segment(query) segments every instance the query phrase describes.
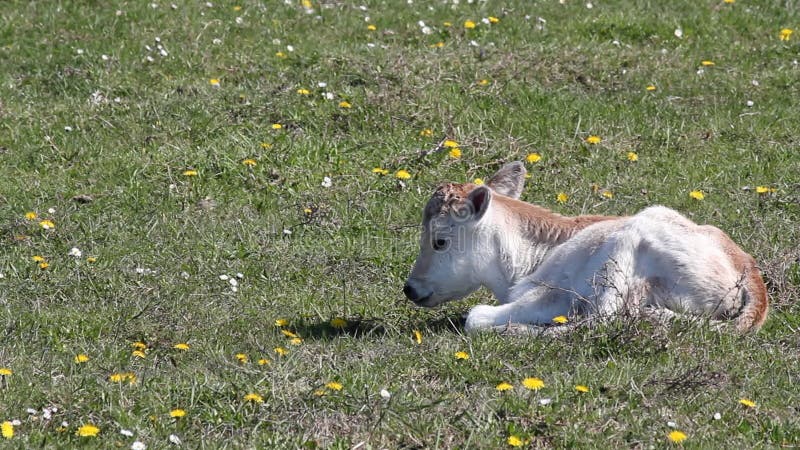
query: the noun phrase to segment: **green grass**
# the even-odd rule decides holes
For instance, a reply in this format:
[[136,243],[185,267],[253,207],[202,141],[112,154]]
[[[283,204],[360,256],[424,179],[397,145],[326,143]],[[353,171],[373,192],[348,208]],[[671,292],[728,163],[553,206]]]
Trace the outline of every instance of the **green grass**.
[[[20,420],[9,448],[129,448],[136,439],[151,448],[167,447],[173,433],[189,448],[352,448],[503,448],[512,434],[531,447],[668,448],[671,425],[687,434],[686,448],[763,448],[800,445],[798,328],[800,324],[800,188],[798,35],[781,42],[780,29],[800,27],[794,2],[606,1],[589,8],[577,1],[439,2],[314,2],[311,15],[296,2],[174,2],[72,2],[10,1],[0,11],[0,322],[0,366],[14,373],[0,379],[2,421]],[[663,204],[725,230],[760,262],[770,288],[772,311],[761,333],[746,337],[681,322],[668,329],[622,321],[551,339],[462,334],[461,318],[471,305],[493,301],[487,291],[434,310],[415,309],[400,291],[415,256],[422,207],[436,183],[489,177],[500,165],[539,152],[522,198],[566,214],[631,214],[648,205]],[[433,150],[444,137],[461,143],[461,159]],[[284,318],[303,341],[294,346],[273,322]],[[520,385],[525,377],[540,377],[547,386],[533,393]],[[110,374],[134,372],[135,384],[109,382]],[[75,435],[86,422],[101,428],[94,439]],[[237,293],[219,276],[241,273]],[[147,343],[145,358],[132,356],[132,342]],[[413,175],[402,184],[392,175],[401,168]],[[328,323],[339,316],[349,322],[341,331]],[[244,402],[247,393],[261,394],[262,404]],[[515,386],[509,393],[494,390],[503,380]],[[42,255],[50,266],[42,271],[32,256]],[[175,407],[188,411],[180,420],[168,416]],[[343,384],[341,392],[323,388],[331,380]],[[776,188],[773,194],[757,195],[756,186]],[[42,230],[40,219],[52,219],[55,229]],[[690,199],[691,190],[703,190],[704,201]],[[603,138],[597,146],[584,142],[590,134]],[[565,205],[555,202],[559,191],[570,195]],[[455,360],[456,351],[468,351],[470,360]],[[755,409],[738,404],[742,397],[755,401]],[[385,177],[371,173],[376,166],[390,170]],[[67,255],[73,246],[83,251],[80,259]],[[574,392],[576,383],[590,387],[588,394]],[[46,420],[43,407],[59,409]],[[91,360],[76,365],[79,352]],[[433,30],[423,35],[419,20]],[[464,30],[467,18],[479,26]],[[188,352],[172,348],[189,342]]]

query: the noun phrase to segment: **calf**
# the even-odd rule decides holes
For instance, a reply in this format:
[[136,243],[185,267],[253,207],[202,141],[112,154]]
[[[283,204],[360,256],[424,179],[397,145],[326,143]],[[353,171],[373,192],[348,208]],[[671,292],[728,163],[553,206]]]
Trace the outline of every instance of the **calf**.
[[768,308],[766,289],[754,259],[742,250],[723,232],[715,227],[697,225],[679,213],[663,206],[652,206],[630,217],[590,216],[567,217],[519,200],[526,173],[523,163],[516,162],[505,165],[485,185],[445,183],[438,187],[424,209],[420,253],[403,290],[406,296],[419,306],[430,307],[466,296],[482,286],[489,288],[500,302],[500,306],[478,305],[469,312],[466,323],[467,331],[510,325],[548,325],[558,316],[581,316],[602,317],[654,308],[669,313],[690,314],[716,320],[733,319],[738,330],[744,332],[757,330],[765,320]]

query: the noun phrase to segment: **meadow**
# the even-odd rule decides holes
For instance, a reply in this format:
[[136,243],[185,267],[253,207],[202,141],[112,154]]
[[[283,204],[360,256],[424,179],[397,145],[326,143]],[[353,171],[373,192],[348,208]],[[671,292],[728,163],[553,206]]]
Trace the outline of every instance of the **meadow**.
[[[37,1],[5,0],[0,12],[0,448],[669,448],[797,448],[800,444],[800,113],[800,5],[793,1],[702,0],[314,1]],[[493,302],[487,290],[436,309],[414,308],[401,291],[417,252],[421,209],[438,182],[482,180],[513,159],[524,161],[530,175],[522,198],[564,214],[631,214],[653,203],[675,208],[697,222],[718,225],[758,260],[770,292],[771,314],[759,334],[744,335],[682,320],[667,327],[626,319],[552,338],[463,333],[463,316],[473,304]]]

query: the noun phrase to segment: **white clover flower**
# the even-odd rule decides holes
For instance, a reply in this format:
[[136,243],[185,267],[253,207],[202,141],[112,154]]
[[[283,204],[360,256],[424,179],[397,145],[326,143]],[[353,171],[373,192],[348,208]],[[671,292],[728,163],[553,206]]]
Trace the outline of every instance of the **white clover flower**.
[[548,398],[543,398],[539,400],[540,405],[545,406],[550,404],[551,402],[552,404],[552,399]]
[[323,88],[327,87],[327,83],[325,82],[319,82],[317,83],[318,87]]
[[284,229],[283,232],[284,235],[289,236],[292,234],[292,231],[288,229]]
[[383,399],[388,400],[391,398],[391,394],[388,390],[384,389],[381,389],[379,394]]
[[720,413],[719,412],[715,412],[717,413],[714,413],[713,418],[715,420],[720,420],[722,417]]
[[227,281],[229,278],[229,276],[225,274],[221,274],[223,275],[219,275],[219,279],[223,281]]
[[74,247],[68,252],[69,256],[72,256],[76,258],[80,258],[82,255],[82,251],[76,247]]
[[27,408],[26,411],[29,415],[34,415],[38,413],[39,412],[35,409],[31,408]]
[[221,44],[222,42],[222,40],[218,38],[215,38],[212,40],[212,44],[217,45]]
[[680,38],[684,37],[683,36],[683,30],[680,28],[676,28],[674,32],[675,37]]
[[169,441],[173,444],[177,445],[181,445],[182,441],[181,440],[178,436],[174,434],[170,434],[169,437]]
[[243,18],[241,17],[236,17],[235,19],[235,23],[238,24],[242,24],[243,22]]
[[130,448],[132,449],[130,450],[146,450],[147,446],[143,442],[139,441],[134,441],[136,442],[133,442]]
[[332,186],[332,181],[330,177],[326,176],[325,176],[321,184],[322,187],[329,188]]
[[120,432],[123,436],[129,437],[133,437],[134,433],[132,431],[125,429],[121,429]]

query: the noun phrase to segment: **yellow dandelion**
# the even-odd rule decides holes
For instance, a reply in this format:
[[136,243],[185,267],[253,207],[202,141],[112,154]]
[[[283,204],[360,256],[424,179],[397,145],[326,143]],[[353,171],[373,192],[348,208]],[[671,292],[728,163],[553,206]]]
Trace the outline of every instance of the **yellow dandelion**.
[[343,385],[338,382],[332,381],[325,384],[325,387],[331,390],[337,391],[341,391],[343,389]]
[[443,147],[448,148],[455,148],[459,147],[459,143],[458,142],[453,140],[447,139],[442,144]]
[[261,142],[260,145],[262,149],[268,149],[272,147],[272,144],[267,142]]
[[257,161],[255,159],[249,158],[248,159],[244,159],[242,162],[242,164],[249,167],[253,167],[257,165]]
[[759,194],[761,194],[774,193],[778,191],[776,190],[778,189],[765,186],[757,186],[755,191]]
[[703,60],[702,62],[701,60],[701,65],[707,67],[716,65],[715,64],[713,61],[709,60]]
[[92,424],[90,423],[80,426],[76,432],[76,435],[83,437],[93,437],[97,436],[100,431],[100,429]]
[[283,356],[287,355],[289,352],[285,348],[281,347],[275,347],[274,350],[278,355]]
[[301,3],[304,9],[312,9],[313,7],[312,2],[309,0],[302,0],[302,2]]
[[464,28],[469,29],[473,29],[476,27],[476,23],[474,21],[470,20],[466,20],[463,25],[464,25]]
[[303,212],[307,215],[309,215],[313,213],[313,210],[311,208],[307,207],[303,209]]
[[377,29],[377,27],[375,25],[371,24],[370,23],[367,27],[368,30],[371,31],[376,31]]
[[177,343],[172,347],[179,350],[186,351],[190,349],[190,345],[187,343]]
[[235,353],[235,357],[240,363],[244,363],[243,364],[248,362],[248,357],[246,354],[242,353],[237,353],[236,355]]
[[488,19],[489,22],[493,24],[499,23],[500,21],[500,19],[496,17],[492,16],[489,16]]
[[512,385],[506,382],[502,382],[497,385],[495,389],[498,391],[502,392],[507,391],[513,389]]
[[182,409],[178,408],[170,411],[170,417],[176,418],[180,418],[185,416],[186,415],[186,411]]
[[40,227],[46,230],[55,228],[55,225],[53,221],[49,220],[46,219],[39,222]]
[[526,156],[526,161],[530,163],[535,163],[541,160],[541,155],[538,153],[531,153]]
[[25,213],[25,218],[28,220],[34,220],[37,218],[37,214],[34,212],[29,212]]
[[303,341],[301,338],[297,337],[290,339],[289,343],[290,342],[293,345],[300,345]]
[[403,169],[399,169],[395,174],[395,177],[402,180],[410,179],[411,178],[411,174],[407,171]]
[[756,403],[751,400],[746,398],[743,398],[739,400],[739,402],[740,404],[748,408],[754,408],[756,407]]
[[280,327],[287,326],[289,322],[285,319],[276,319],[274,323],[276,327],[277,326]]
[[38,266],[41,270],[45,270],[49,267],[49,263],[47,262],[40,262],[38,265]]
[[8,439],[9,439],[13,438],[14,434],[14,427],[11,421],[4,421],[0,426],[0,430],[3,438]]
[[735,3],[735,0],[723,0],[723,2],[727,4],[731,4]]
[[575,391],[576,391],[580,393],[587,393],[590,391],[589,387],[588,387],[584,385],[577,385],[574,387]]
[[238,12],[239,11],[243,8],[242,7],[238,5],[234,6],[233,5],[233,10]]
[[531,390],[538,390],[546,386],[542,379],[534,377],[527,377],[522,382],[523,386]]
[[376,167],[372,169],[372,173],[374,173],[380,175],[386,175],[390,172],[388,171],[390,170],[379,167]]
[[449,152],[449,156],[454,159],[458,159],[461,158],[462,154],[461,150],[458,148],[452,148]]
[[634,162],[638,161],[639,158],[637,153],[633,152],[627,152],[626,157],[628,161]]
[[430,45],[431,48],[441,48],[445,46],[445,43],[441,41],[435,43]]
[[553,323],[560,324],[565,324],[568,322],[568,318],[566,316],[561,315],[554,317],[552,320]]
[[452,27],[452,23],[448,21],[444,21],[442,25],[445,27]]
[[131,344],[131,347],[138,350],[146,350],[147,348],[147,344],[141,341],[136,341]]
[[785,28],[780,30],[780,32],[779,37],[781,41],[789,41],[792,34],[793,34],[793,30],[788,28]]
[[352,106],[349,102],[345,101],[341,101],[339,104],[339,107],[347,109],[352,108]]
[[484,180],[481,178],[475,178],[472,183],[479,186],[484,184]]
[[327,392],[325,390],[321,389],[316,389],[313,393],[313,395],[320,397],[324,396]]
[[418,330],[413,330],[414,341],[418,344],[421,344],[422,342],[422,333]]
[[257,362],[258,365],[266,365],[270,363],[271,361],[268,359],[264,358],[260,358]]
[[656,86],[652,85],[648,85],[646,88],[647,91],[655,91],[657,89]]
[[282,51],[279,51],[275,53],[275,56],[282,59],[287,57],[287,54]]
[[35,255],[31,257],[34,262],[41,262],[45,261],[45,258],[39,255]]
[[84,354],[78,354],[74,356],[74,361],[76,364],[80,364],[88,362],[90,358],[88,355]]
[[301,88],[296,91],[296,93],[302,95],[310,95],[310,91],[309,90],[304,88]]
[[0,368],[0,376],[9,376],[13,374],[13,372],[11,369],[5,368]]
[[703,192],[699,190],[694,190],[689,193],[689,196],[693,199],[700,201],[704,200],[704,196],[705,197]]
[[273,123],[271,126],[272,129],[275,130],[279,130],[283,128],[283,125],[279,123]]
[[131,355],[139,358],[145,358],[146,356],[145,352],[140,350],[134,350]]
[[263,397],[257,393],[249,393],[244,396],[244,401],[254,403],[263,403]]
[[348,325],[348,321],[342,318],[338,317],[331,319],[329,323],[331,327],[338,329],[343,329],[347,327]]
[[524,445],[524,441],[520,438],[514,435],[512,435],[507,438],[507,444],[512,447],[521,447]]
[[477,84],[481,86],[486,86],[490,84],[490,81],[487,79],[482,79],[478,81]]
[[602,138],[598,136],[594,135],[589,135],[585,140],[587,143],[591,145],[595,145],[601,142]]
[[282,329],[281,332],[284,336],[291,338],[296,338],[299,336],[290,330]]
[[684,433],[678,430],[673,430],[675,431],[671,431],[668,435],[668,439],[672,442],[680,444],[681,443],[685,440],[687,439],[687,435]]
[[219,86],[220,82],[220,80],[216,78],[213,78],[209,79],[209,84],[213,86]]
[[430,137],[434,134],[433,133],[432,129],[428,128],[421,130],[419,134],[424,137]]
[[190,169],[182,172],[183,175],[187,177],[194,177],[198,176],[198,172],[196,170]]
[[459,351],[454,354],[455,359],[462,360],[467,360],[470,358],[469,354],[463,351]]
[[91,257],[87,257],[86,261],[89,263],[93,263],[97,261],[97,259],[96,257],[90,256]]
[[565,204],[568,200],[569,198],[568,194],[567,194],[563,192],[559,192],[556,197],[556,201],[561,204]]
[[613,198],[614,195],[613,192],[608,190],[604,190],[601,195],[605,198],[609,199]]

